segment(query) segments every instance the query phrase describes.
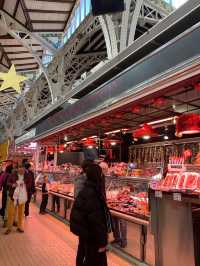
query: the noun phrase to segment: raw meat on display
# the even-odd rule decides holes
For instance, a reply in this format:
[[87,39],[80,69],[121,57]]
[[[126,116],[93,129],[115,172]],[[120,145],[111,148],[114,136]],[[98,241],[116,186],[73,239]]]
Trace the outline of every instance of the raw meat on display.
[[180,174],[176,173],[177,174],[173,174],[172,183],[171,187],[172,185],[172,188],[176,188],[178,181],[180,177]]
[[165,178],[162,183],[162,187],[166,189],[170,188],[172,186],[173,180],[174,178],[173,173],[167,173],[166,177]]
[[198,173],[187,173],[187,176],[185,180],[184,187],[185,189],[189,189],[194,190],[198,187],[197,186],[199,175]]
[[184,185],[186,177],[186,173],[182,173],[184,174],[180,174],[176,187],[176,188],[180,190],[184,188]]
[[178,172],[180,173],[174,172],[168,172],[164,180],[162,181],[161,185],[162,186],[155,188],[159,190],[160,189],[164,191],[173,190],[180,190],[185,191],[187,190],[200,191],[200,174],[195,172],[183,172],[185,173]]

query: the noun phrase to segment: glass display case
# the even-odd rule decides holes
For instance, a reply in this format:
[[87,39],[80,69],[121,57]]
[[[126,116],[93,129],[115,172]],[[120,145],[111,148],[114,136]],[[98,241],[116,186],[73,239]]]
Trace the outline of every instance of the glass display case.
[[[114,241],[112,247],[117,252],[120,250],[127,255],[140,261],[144,261],[150,265],[154,265],[154,240],[149,228],[149,218],[148,193],[149,185],[151,180],[157,180],[162,177],[162,167],[159,165],[146,165],[141,169],[137,169],[135,165],[128,164],[119,166],[118,164],[110,167],[105,178],[106,182],[106,188],[107,202],[111,212],[113,220],[114,236]],[[62,171],[53,172],[43,171],[37,171],[40,177],[38,184],[42,181],[44,175],[48,175],[50,184],[48,209],[54,212],[63,219],[69,223],[71,209],[74,199],[73,195],[74,187],[74,180],[80,173],[80,168],[76,166],[73,166],[65,169],[65,173]],[[41,198],[41,189],[38,185],[37,190],[37,202],[39,205]],[[124,176],[120,176],[123,172]]]
[[[149,183],[153,180],[159,180],[162,176],[162,168],[157,165],[152,166],[147,165],[142,169],[130,169],[133,167],[130,165],[123,165],[119,172],[119,165],[109,168],[108,172],[105,179],[106,181],[106,193],[108,205],[111,210],[117,211],[121,213],[121,215],[124,214],[143,219],[148,220],[149,216],[148,199],[148,193]],[[36,181],[39,188],[44,176],[47,175],[49,180],[49,187],[50,193],[55,193],[67,196],[73,197],[74,187],[74,182],[75,178],[79,175],[81,171],[80,167],[77,166],[65,167],[65,172],[63,171],[52,172],[46,171],[37,171],[37,176]],[[127,173],[127,176],[117,176],[116,173]]]
[[143,219],[148,220],[149,215],[148,202],[148,194],[149,180],[144,178],[122,177],[106,177],[106,193],[108,206],[112,210],[118,211],[125,214],[135,216]]

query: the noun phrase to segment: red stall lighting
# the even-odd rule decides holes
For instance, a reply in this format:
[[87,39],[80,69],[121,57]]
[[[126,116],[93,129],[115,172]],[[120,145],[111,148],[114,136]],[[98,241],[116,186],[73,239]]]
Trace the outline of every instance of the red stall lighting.
[[141,128],[137,129],[133,132],[133,138],[136,139],[142,138],[147,139],[151,138],[149,137],[154,137],[158,135],[156,131],[155,132],[155,128],[154,130],[151,125],[145,123]]
[[140,105],[136,105],[131,108],[132,113],[140,113],[141,109],[141,106]]
[[195,134],[200,133],[200,116],[199,114],[191,113],[187,113],[189,114],[184,114],[177,118],[176,125],[176,136],[181,137],[186,134]]
[[194,88],[198,91],[200,92],[200,82],[195,84],[194,83]]

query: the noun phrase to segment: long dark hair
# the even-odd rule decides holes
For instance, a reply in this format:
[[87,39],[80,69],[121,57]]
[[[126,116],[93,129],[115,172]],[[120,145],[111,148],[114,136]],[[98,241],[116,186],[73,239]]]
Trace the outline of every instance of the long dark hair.
[[7,166],[5,170],[6,173],[11,174],[13,169],[13,165],[11,164]]
[[95,164],[92,164],[88,166],[85,171],[88,181],[92,182],[94,184],[97,191],[101,197],[105,200],[105,194],[104,189],[105,191],[105,183],[104,185],[105,179],[103,177],[103,173],[101,167],[99,165]]
[[95,164],[92,164],[86,168],[86,174],[88,181],[93,183],[101,200],[103,209],[104,210],[106,226],[107,226],[107,232],[109,233],[113,231],[113,228],[112,221],[110,212],[107,206],[106,200],[105,181],[105,177],[103,174],[102,169],[99,165]]
[[91,165],[95,163],[94,162],[93,160],[84,160],[81,166],[83,172],[85,173],[87,168]]

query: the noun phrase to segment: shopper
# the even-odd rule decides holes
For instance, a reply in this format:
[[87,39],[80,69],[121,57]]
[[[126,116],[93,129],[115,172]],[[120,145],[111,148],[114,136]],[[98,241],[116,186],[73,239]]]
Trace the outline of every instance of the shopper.
[[[87,179],[85,172],[86,172],[86,168],[95,163],[91,160],[84,160],[82,164],[82,171],[80,175],[75,179],[74,186],[74,194],[75,200],[82,189],[83,190],[85,183]],[[83,265],[84,260],[85,256],[85,249],[84,244],[81,240],[81,238],[79,238],[78,251],[77,249],[76,264],[77,266],[82,265]]]
[[26,185],[24,181],[24,177],[25,173],[23,166],[19,166],[18,170],[16,174],[12,174],[8,179],[9,196],[8,201],[8,216],[7,229],[5,233],[5,234],[9,234],[12,230],[12,228],[14,220],[15,212],[17,212],[18,216],[17,226],[17,230],[20,234],[24,232],[23,227],[23,222],[24,210],[25,204],[27,200],[27,192]]
[[27,191],[27,201],[25,205],[25,217],[29,216],[29,207],[31,200],[32,196],[35,192],[36,191],[35,188],[35,183],[34,174],[32,170],[31,169],[31,164],[29,163],[25,163],[24,168],[25,168],[24,181],[26,185]]
[[112,217],[113,229],[113,233],[114,241],[112,241],[112,244],[117,244],[122,248],[126,248],[127,246],[127,221],[123,219],[117,218],[119,217]]
[[74,186],[74,197],[76,198],[81,190],[83,189],[87,178],[85,172],[86,172],[86,168],[95,163],[93,162],[95,161],[90,160],[87,160],[83,161],[83,162],[81,166],[82,167],[82,171],[80,175],[75,179]]
[[97,165],[93,164],[86,168],[86,173],[87,179],[85,183],[84,188],[80,192],[75,200],[71,213],[70,220],[70,226],[71,232],[78,236],[79,236],[81,242],[84,246],[85,252],[84,262],[79,265],[94,266],[107,266],[106,248],[108,241],[108,234],[111,230],[111,220],[109,211],[106,203],[105,198],[102,192],[102,172],[101,168]]
[[51,211],[54,212],[55,212],[59,213],[60,211],[60,197],[55,195],[52,195],[52,207]]
[[48,176],[44,176],[44,178],[42,186],[42,201],[40,207],[40,214],[44,214],[46,213],[46,209],[48,202]]
[[9,177],[12,173],[13,168],[12,164],[6,167],[5,172],[1,175],[0,190],[2,190],[2,207],[0,211],[0,213],[4,220],[5,222],[5,214],[7,201],[8,195],[7,196],[8,192],[8,188],[7,183]]

